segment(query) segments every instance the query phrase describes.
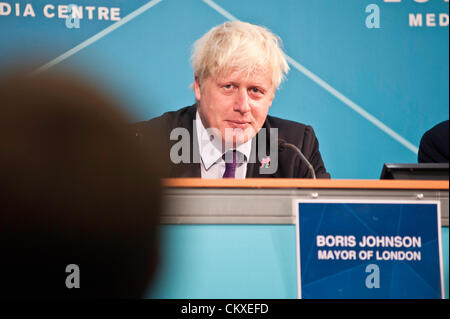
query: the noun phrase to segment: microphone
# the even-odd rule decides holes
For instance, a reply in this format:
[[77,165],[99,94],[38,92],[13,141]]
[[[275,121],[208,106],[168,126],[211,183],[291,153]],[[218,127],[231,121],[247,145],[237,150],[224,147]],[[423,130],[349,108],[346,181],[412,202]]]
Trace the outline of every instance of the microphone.
[[289,148],[297,152],[297,153],[300,157],[306,164],[310,172],[313,179],[317,179],[316,178],[315,172],[313,167],[306,157],[303,154],[300,150],[299,148],[292,144],[288,143],[284,140],[283,139],[279,139],[278,142],[279,149],[282,150],[288,148]]

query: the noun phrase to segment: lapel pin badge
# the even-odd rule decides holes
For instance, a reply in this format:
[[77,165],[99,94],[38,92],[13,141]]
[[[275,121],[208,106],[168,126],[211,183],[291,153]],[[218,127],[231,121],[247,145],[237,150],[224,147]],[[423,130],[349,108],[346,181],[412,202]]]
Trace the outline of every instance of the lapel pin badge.
[[262,159],[261,163],[261,167],[264,168],[268,168],[270,165],[270,157],[266,157]]

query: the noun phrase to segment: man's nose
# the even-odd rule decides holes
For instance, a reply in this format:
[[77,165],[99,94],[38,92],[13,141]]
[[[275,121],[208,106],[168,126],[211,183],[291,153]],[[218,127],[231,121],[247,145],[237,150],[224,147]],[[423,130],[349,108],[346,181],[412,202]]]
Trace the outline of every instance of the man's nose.
[[248,94],[247,90],[243,89],[239,89],[237,94],[234,106],[234,110],[239,112],[241,113],[245,113],[250,111],[249,100]]

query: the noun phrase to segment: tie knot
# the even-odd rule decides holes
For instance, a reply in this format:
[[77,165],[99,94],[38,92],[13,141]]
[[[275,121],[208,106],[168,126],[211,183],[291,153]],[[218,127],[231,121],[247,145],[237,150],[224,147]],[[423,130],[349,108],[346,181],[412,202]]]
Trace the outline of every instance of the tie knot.
[[236,164],[237,162],[237,151],[235,150],[231,150],[223,154],[223,158],[226,164]]

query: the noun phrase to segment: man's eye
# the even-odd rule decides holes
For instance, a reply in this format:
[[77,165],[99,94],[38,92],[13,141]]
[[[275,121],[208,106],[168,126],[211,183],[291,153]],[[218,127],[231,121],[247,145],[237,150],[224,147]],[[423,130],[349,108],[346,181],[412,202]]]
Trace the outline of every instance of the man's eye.
[[228,85],[224,85],[223,87],[228,90],[232,89],[232,85],[230,84],[226,84]]
[[252,89],[251,87],[251,92],[254,93],[259,94],[257,93],[261,93],[263,92],[259,89],[255,87],[253,87]]

